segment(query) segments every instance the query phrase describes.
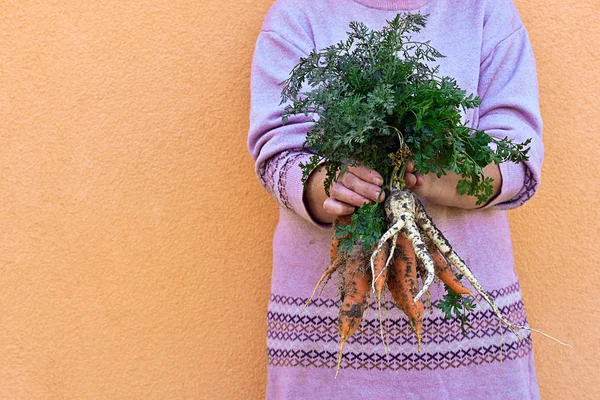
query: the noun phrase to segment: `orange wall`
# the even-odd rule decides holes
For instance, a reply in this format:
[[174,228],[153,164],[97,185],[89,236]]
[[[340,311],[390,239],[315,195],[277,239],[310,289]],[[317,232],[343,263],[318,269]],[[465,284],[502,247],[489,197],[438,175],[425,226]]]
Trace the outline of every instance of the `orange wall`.
[[[270,240],[277,218],[276,206],[259,185],[245,147],[249,106],[249,71],[254,42],[271,1],[157,0],[87,2],[18,0],[0,2],[0,339],[0,399],[257,399],[264,396],[265,362],[265,313],[269,294]],[[536,358],[542,394],[545,399],[598,399],[598,267],[593,258],[599,251],[598,155],[600,118],[599,7],[598,0],[517,0],[538,58],[547,150],[542,191],[524,207],[511,213],[518,268],[532,325],[575,345],[572,351],[535,335]]]

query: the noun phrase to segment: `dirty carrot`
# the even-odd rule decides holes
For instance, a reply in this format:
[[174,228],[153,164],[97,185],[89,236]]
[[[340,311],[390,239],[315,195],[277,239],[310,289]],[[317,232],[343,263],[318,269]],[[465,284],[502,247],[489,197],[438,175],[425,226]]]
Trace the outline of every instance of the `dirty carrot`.
[[435,275],[445,284],[451,289],[455,292],[462,295],[468,295],[474,297],[470,290],[465,287],[457,278],[453,272],[450,267],[441,254],[437,251],[431,251],[430,249],[430,253],[435,265]]
[[363,251],[356,246],[346,262],[342,285],[342,304],[339,311],[338,324],[338,328],[340,335],[340,344],[336,372],[336,378],[339,371],[341,363],[343,347],[346,342],[359,326],[364,312],[367,305],[370,289],[371,274],[367,266],[366,258]]
[[424,311],[424,307],[421,300],[413,300],[418,291],[416,260],[416,256],[409,240],[400,234],[396,242],[397,247],[391,273],[388,279],[388,287],[399,308],[407,315],[410,324],[417,338],[418,350],[420,352],[421,333]]
[[[300,312],[301,314],[311,302],[319,287],[323,283],[321,293],[335,271],[339,268],[342,261],[337,257],[339,256],[338,251],[339,243],[340,239],[334,233],[331,238],[330,251],[330,265],[324,272],[319,279],[311,295],[304,305]],[[339,216],[334,223],[335,227],[342,225],[347,225],[351,223],[351,216]]]
[[380,305],[381,295],[385,286],[387,275],[389,270],[386,266],[389,253],[389,246],[386,242],[381,251],[377,254],[374,261],[373,276],[374,282],[374,286],[377,297],[378,305]]
[[[336,236],[334,231],[331,242],[330,247],[330,259],[332,264],[338,257],[338,250],[339,246],[340,238]],[[335,229],[339,226],[349,225],[352,223],[351,216],[345,215],[347,216],[339,216],[334,222],[333,226]]]
[[378,252],[372,263],[372,283],[377,299],[377,303],[381,337],[383,342],[386,353],[387,355],[387,344],[384,336],[383,325],[383,320],[381,306],[381,299],[389,271],[388,264],[389,264],[390,252],[389,245],[386,243],[383,247],[381,252]]
[[300,312],[301,314],[305,310],[307,306],[311,303],[314,296],[322,282],[325,281],[322,287],[324,287],[333,273],[339,268],[340,264],[340,260],[336,259],[330,265],[321,276],[316,285],[310,297],[306,302]]

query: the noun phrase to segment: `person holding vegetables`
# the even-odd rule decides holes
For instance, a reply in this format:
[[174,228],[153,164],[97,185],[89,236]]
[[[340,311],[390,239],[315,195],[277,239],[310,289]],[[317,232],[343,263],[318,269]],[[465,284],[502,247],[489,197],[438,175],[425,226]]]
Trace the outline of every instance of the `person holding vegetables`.
[[286,104],[282,104],[282,85],[300,60],[346,39],[351,21],[359,21],[372,30],[380,29],[399,14],[416,13],[426,16],[427,24],[411,35],[414,42],[429,43],[445,57],[436,59],[437,75],[452,77],[463,91],[479,96],[478,106],[462,109],[461,122],[474,130],[481,130],[499,141],[507,138],[516,143],[528,143],[528,156],[517,162],[490,163],[480,172],[490,186],[484,200],[457,190],[462,175],[449,170],[442,174],[420,172],[414,159],[405,163],[402,184],[419,198],[431,219],[473,271],[503,314],[519,325],[528,325],[515,268],[506,211],[524,204],[538,189],[543,158],[542,125],[539,108],[535,62],[528,36],[512,0],[278,0],[270,8],[256,43],[251,76],[251,111],[248,144],[261,184],[280,204],[280,217],[273,241],[273,271],[267,324],[268,398],[277,399],[480,399],[539,399],[530,335],[525,330],[521,341],[487,308],[474,307],[458,320],[436,307],[444,296],[444,288],[434,284],[428,289],[432,308],[427,307],[422,323],[422,342],[420,346],[405,316],[395,310],[390,299],[384,297],[379,316],[376,302],[372,302],[356,333],[348,340],[338,376],[334,379],[338,356],[337,313],[340,299],[335,284],[330,284],[303,309],[330,258],[331,226],[338,217],[352,215],[365,203],[376,204],[389,195],[388,175],[360,163],[348,165],[326,191],[328,175],[325,168],[306,169],[313,155],[304,142],[318,119],[309,114],[292,114],[283,122]]
[[[351,214],[363,204],[385,199],[385,194],[381,192],[382,177],[378,172],[364,166],[350,167],[348,173],[342,175],[331,188],[329,197],[325,192],[323,183],[325,179],[325,169],[314,170],[308,178],[304,198],[309,214],[317,221],[324,223],[332,223],[337,217]],[[480,207],[474,197],[461,195],[456,188],[460,175],[451,172],[440,177],[433,173],[423,176],[417,171],[413,171],[413,164],[409,164],[404,179],[407,187],[419,196],[439,205],[469,209]],[[491,163],[485,170],[485,175],[493,179],[493,194],[490,201],[500,192],[502,178],[499,166]]]

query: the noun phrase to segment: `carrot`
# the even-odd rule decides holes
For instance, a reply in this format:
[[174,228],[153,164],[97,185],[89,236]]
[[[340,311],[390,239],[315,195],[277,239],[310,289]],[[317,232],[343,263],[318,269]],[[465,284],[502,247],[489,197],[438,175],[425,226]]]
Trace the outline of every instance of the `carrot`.
[[339,238],[335,236],[335,232],[332,236],[330,246],[330,262],[332,263],[336,260],[338,256]]
[[[321,283],[323,283],[321,293],[335,271],[339,268],[340,264],[340,260],[338,260],[338,255],[339,239],[334,233],[331,238],[330,251],[330,258],[331,262],[328,268],[324,272],[319,279],[310,297],[306,302],[300,312],[301,314],[311,302]],[[334,227],[342,225],[347,225],[351,223],[351,216],[339,216],[334,223]]]
[[375,291],[377,296],[378,304],[380,304],[381,295],[383,291],[389,270],[386,266],[389,253],[389,246],[386,242],[381,251],[377,253],[374,262],[373,275]]
[[343,278],[341,294],[341,298],[342,304],[339,311],[338,322],[338,328],[340,335],[340,345],[336,373],[336,378],[339,371],[341,363],[343,347],[346,342],[359,326],[364,312],[367,305],[370,291],[370,285],[371,275],[367,265],[366,258],[363,252],[359,247],[355,247],[346,263]]
[[474,294],[460,282],[440,252],[436,250],[430,249],[430,253],[435,265],[435,274],[445,285],[455,292],[462,295],[468,295],[483,309],[482,305]]
[[433,252],[430,248],[430,253],[435,265],[435,273],[438,278],[451,289],[455,292],[462,295],[468,295],[473,297],[473,295],[469,289],[468,289],[458,280],[448,264],[447,263],[442,255],[437,250]]
[[424,310],[423,304],[420,300],[414,301],[413,299],[418,291],[417,273],[416,264],[416,256],[409,240],[400,234],[396,243],[398,248],[395,255],[393,264],[392,272],[388,278],[388,287],[398,307],[407,315],[410,324],[417,337],[418,347],[419,352],[422,337],[421,332]]
[[[339,239],[333,232],[330,248],[330,258],[332,263],[337,259],[338,255]],[[338,226],[350,225],[352,223],[351,216],[346,215],[344,216],[340,216],[335,220],[333,225],[336,230]]]
[[300,312],[301,314],[311,302],[316,292],[323,281],[325,280],[325,283],[323,284],[322,291],[325,286],[329,280],[332,274],[339,268],[340,264],[340,260],[336,259],[330,265],[325,271],[320,278],[317,283],[310,297],[306,302]]
[[389,246],[386,242],[380,252],[378,252],[372,262],[372,274],[373,280],[372,285],[376,293],[381,337],[383,342],[386,353],[387,355],[387,344],[385,340],[383,328],[383,321],[381,307],[381,298],[389,270],[388,265],[389,252],[390,252]]

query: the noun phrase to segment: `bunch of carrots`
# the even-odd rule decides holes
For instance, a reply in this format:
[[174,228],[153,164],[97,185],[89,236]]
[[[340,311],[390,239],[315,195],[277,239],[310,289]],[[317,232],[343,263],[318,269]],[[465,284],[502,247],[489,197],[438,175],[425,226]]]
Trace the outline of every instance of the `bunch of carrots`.
[[[418,262],[410,241],[405,236],[399,236],[391,249],[387,243],[383,244],[382,249],[374,256],[373,269],[369,264],[370,256],[374,251],[367,252],[361,244],[355,244],[350,252],[339,252],[340,237],[333,234],[330,246],[330,265],[322,275],[305,307],[309,304],[320,286],[325,285],[336,271],[340,274],[340,288],[341,304],[338,317],[338,329],[340,336],[340,345],[336,373],[336,377],[341,363],[344,345],[359,327],[368,304],[372,288],[377,298],[377,303],[380,311],[383,291],[387,287],[397,307],[407,316],[409,324],[416,335],[419,351],[422,338],[421,331],[425,308],[423,302],[416,298],[419,291],[418,278],[423,282],[428,274],[422,264]],[[448,288],[461,295],[475,296],[457,278],[445,259],[434,246],[429,245],[428,250],[432,256],[435,264],[435,274]],[[336,227],[351,224],[351,216],[341,216],[334,222]]]

